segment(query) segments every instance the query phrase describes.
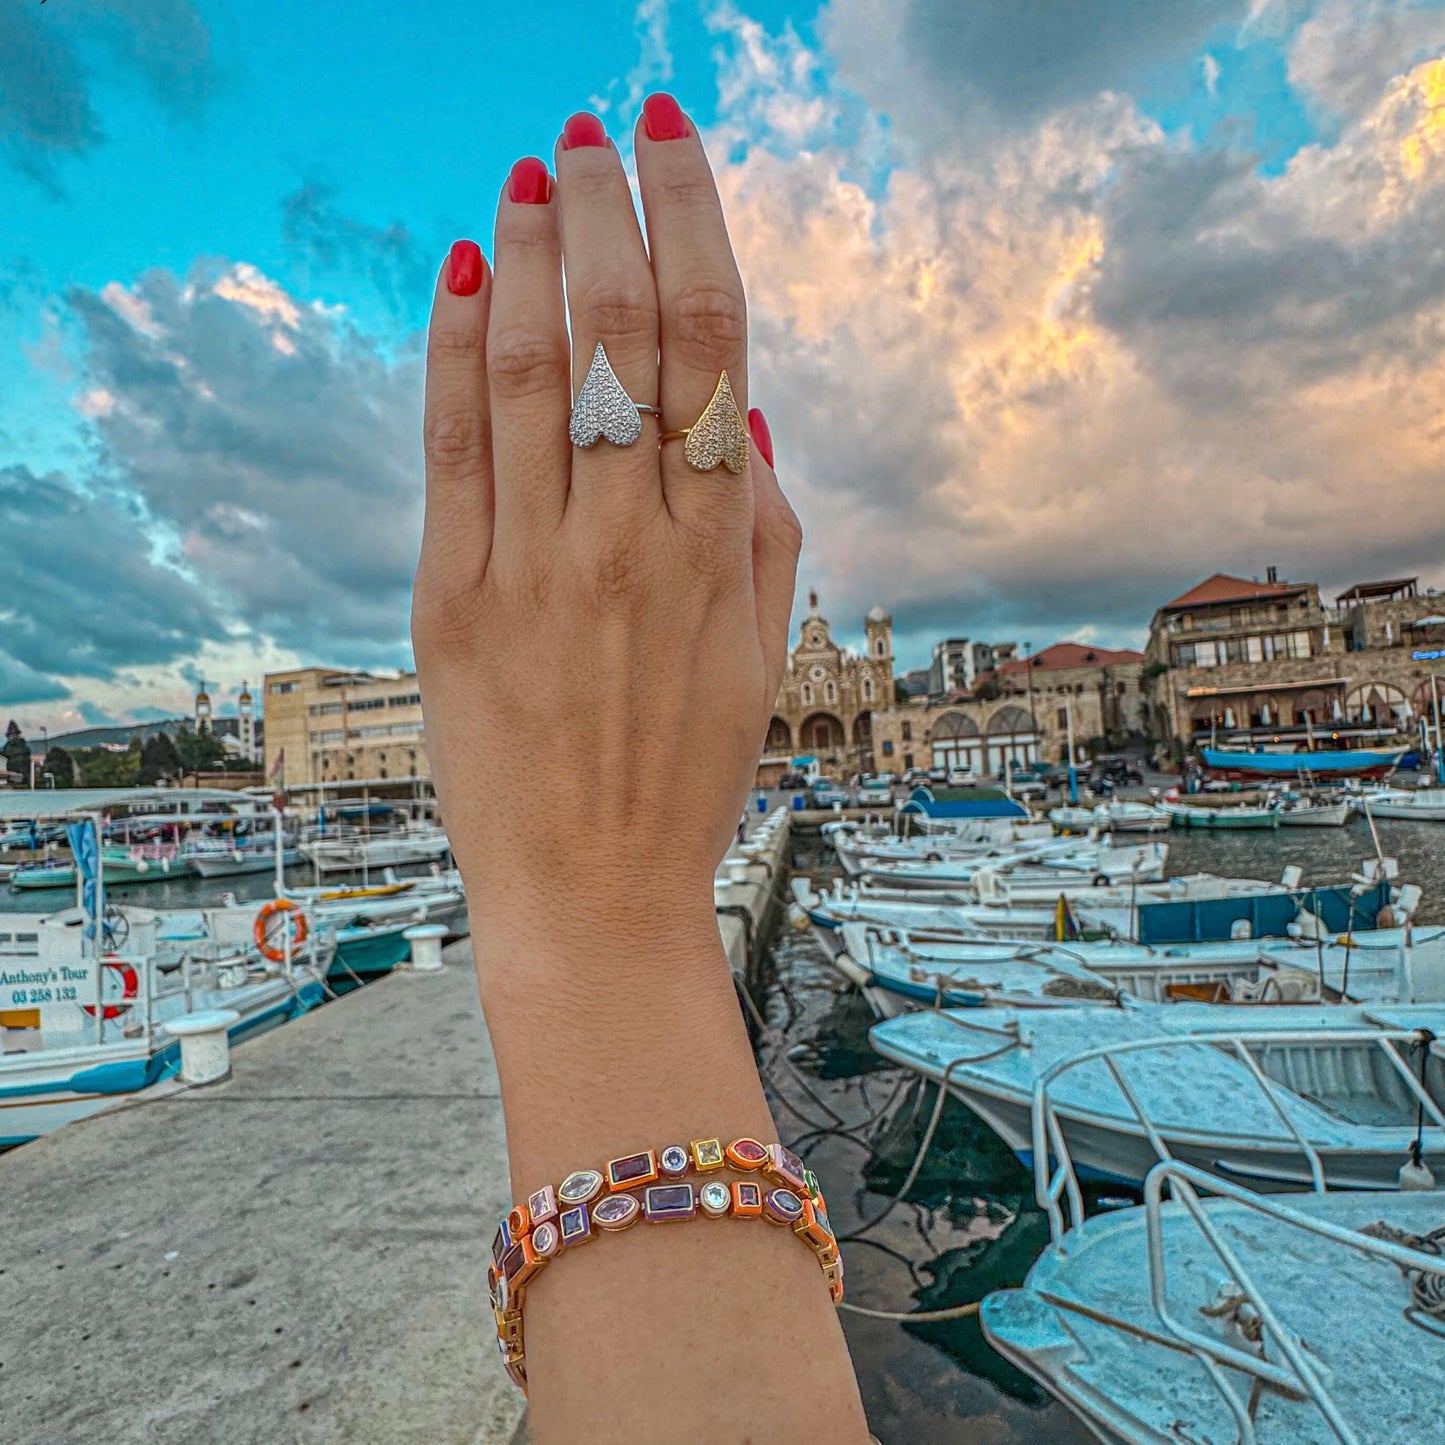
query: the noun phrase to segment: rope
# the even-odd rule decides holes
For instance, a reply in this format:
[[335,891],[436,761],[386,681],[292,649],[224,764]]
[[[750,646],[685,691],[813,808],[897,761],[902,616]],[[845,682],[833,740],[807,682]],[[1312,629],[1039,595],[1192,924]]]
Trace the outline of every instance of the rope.
[[1430,1333],[1445,1339],[1445,1224],[1422,1236],[1395,1227],[1382,1221],[1362,1227],[1362,1234],[1442,1259],[1439,1269],[1430,1269],[1399,1266],[1408,1283],[1410,1291],[1410,1304],[1403,1312],[1405,1319]]
[[915,1312],[897,1312],[877,1310],[842,1301],[837,1307],[870,1318],[901,1323],[939,1323],[977,1316],[981,1307],[980,1301],[940,1310]]

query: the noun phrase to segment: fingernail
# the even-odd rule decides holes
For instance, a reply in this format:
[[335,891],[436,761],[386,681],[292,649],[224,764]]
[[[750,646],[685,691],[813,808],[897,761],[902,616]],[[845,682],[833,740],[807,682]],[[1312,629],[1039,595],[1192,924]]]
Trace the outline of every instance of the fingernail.
[[471,296],[476,294],[482,284],[483,262],[480,247],[474,241],[462,239],[455,242],[450,249],[448,263],[447,282],[449,291],[456,296]]
[[690,127],[687,119],[678,103],[670,94],[659,92],[647,97],[643,105],[644,128],[648,138],[654,141],[663,141],[684,138],[690,134]]
[[607,135],[602,121],[596,116],[590,113],[583,112],[575,114],[568,119],[564,127],[562,138],[564,150],[603,147],[607,146]]
[[534,157],[526,157],[515,163],[511,171],[509,181],[509,197],[512,202],[523,204],[545,204],[550,200],[551,188],[551,179],[544,162]]
[[770,467],[774,466],[774,457],[773,442],[767,422],[761,410],[754,408],[749,411],[748,418],[749,429],[753,440],[759,451]]

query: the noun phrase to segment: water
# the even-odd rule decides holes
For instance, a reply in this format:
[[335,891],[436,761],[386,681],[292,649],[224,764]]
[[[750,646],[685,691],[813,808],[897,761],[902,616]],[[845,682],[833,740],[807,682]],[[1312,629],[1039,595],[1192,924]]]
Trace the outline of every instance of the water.
[[[810,934],[783,929],[771,948],[762,1009],[781,1039],[759,1045],[758,1056],[781,1133],[821,1176],[836,1229],[844,1236],[883,1210],[908,1175],[936,1100],[932,1088],[873,1054],[866,1039],[873,1017],[859,994],[846,989]],[[849,1302],[892,1312],[936,1310],[980,1299],[992,1290],[1019,1284],[1048,1239],[1047,1222],[1034,1204],[1032,1179],[1001,1141],[956,1100],[948,1099],[925,1166],[903,1202],[862,1240],[843,1243]],[[1092,1438],[1072,1415],[989,1347],[975,1318],[924,1326],[876,1320],[845,1312],[841,1315],[873,1429],[885,1445],[957,1445],[957,1441],[1087,1445]],[[1275,880],[1290,862],[1303,868],[1306,882],[1339,882],[1375,851],[1366,825],[1355,821],[1343,828],[1171,834],[1170,873],[1207,871]],[[1424,888],[1421,921],[1445,922],[1445,826],[1383,821],[1378,824],[1383,851],[1400,859],[1400,878]],[[793,867],[826,881],[837,875],[831,853],[816,836],[796,837]],[[826,1115],[824,1105],[846,1121],[841,1127]]]

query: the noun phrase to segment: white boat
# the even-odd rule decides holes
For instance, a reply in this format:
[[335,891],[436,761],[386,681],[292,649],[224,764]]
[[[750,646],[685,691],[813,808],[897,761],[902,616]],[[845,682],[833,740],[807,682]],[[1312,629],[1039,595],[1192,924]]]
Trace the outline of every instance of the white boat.
[[1097,806],[1094,811],[1098,824],[1116,832],[1138,832],[1153,833],[1168,830],[1172,825],[1173,818],[1166,809],[1156,804],[1124,800],[1114,800]]
[[1059,840],[1048,824],[1020,822],[1013,819],[985,819],[964,830],[900,836],[848,823],[826,824],[821,828],[847,874],[857,876],[879,861],[934,861],[976,859],[991,856],[1016,858],[1045,856],[1078,846],[1071,840]]
[[1272,829],[1277,827],[1279,822],[1277,809],[1271,806],[1239,805],[1208,806],[1203,804],[1169,800],[1162,805],[1176,826],[1197,829]]
[[1060,1399],[1105,1445],[1228,1445],[1243,1440],[1260,1445],[1437,1441],[1445,1437],[1445,1349],[1441,1345],[1441,1300],[1445,1300],[1445,1258],[1439,1247],[1443,1196],[1438,1192],[1257,1195],[1176,1164],[1161,1164],[1149,1175],[1144,1206],[1079,1221],[1043,1252],[1020,1289],[994,1292],[984,1300],[979,1320],[989,1344]]
[[1353,810],[1353,803],[1349,797],[1340,797],[1329,801],[1304,798],[1284,801],[1278,809],[1278,822],[1280,826],[1344,826]]
[[79,907],[60,911],[17,928],[7,922],[8,944],[0,956],[0,1148],[26,1142],[69,1122],[93,1114],[176,1073],[180,1046],[164,1025],[191,1013],[222,1008],[238,1016],[227,1032],[236,1043],[310,1009],[324,999],[323,978],[336,944],[332,936],[315,930],[289,966],[264,958],[253,945],[248,917],[236,928],[223,909],[172,915],[128,907],[108,910],[104,955],[98,959],[85,935],[85,916]]
[[[272,837],[264,836],[246,840],[200,839],[188,845],[184,855],[192,870],[200,876],[208,878],[272,872],[276,865],[276,847]],[[302,859],[299,847],[289,843],[282,848],[282,867],[291,867]]]
[[1094,809],[1080,805],[1063,805],[1051,809],[1047,815],[1050,823],[1056,828],[1075,833],[1088,833],[1097,826],[1097,822]]
[[1372,817],[1432,822],[1445,822],[1445,788],[1421,788],[1413,791],[1395,790],[1365,796],[1363,809]]
[[1057,842],[1068,845],[1046,853],[1021,850],[995,857],[965,860],[870,861],[861,876],[889,887],[927,889],[954,889],[974,883],[983,875],[1006,877],[1011,898],[1022,899],[1031,887],[1034,898],[1056,897],[1059,884],[1086,879],[1091,885],[1131,881],[1140,882],[1162,879],[1169,845],[1161,843],[1116,848],[1065,837]]
[[1093,1007],[1026,1011],[1007,1009],[911,1013],[876,1025],[869,1036],[875,1051],[940,1083],[989,1124],[1034,1172],[1039,1199],[1049,1197],[1051,1159],[1081,1177],[1138,1185],[1163,1155],[1266,1190],[1299,1189],[1318,1183],[1353,1189],[1398,1189],[1400,1167],[1418,1136],[1424,1162],[1438,1180],[1445,1180],[1445,1052],[1436,1037],[1445,1032],[1445,1006],[1144,1004],[1123,1008]]
[[387,867],[429,863],[445,857],[451,847],[443,829],[437,827],[423,826],[392,832],[367,833],[359,831],[314,838],[301,844],[301,851],[321,872],[358,871]]

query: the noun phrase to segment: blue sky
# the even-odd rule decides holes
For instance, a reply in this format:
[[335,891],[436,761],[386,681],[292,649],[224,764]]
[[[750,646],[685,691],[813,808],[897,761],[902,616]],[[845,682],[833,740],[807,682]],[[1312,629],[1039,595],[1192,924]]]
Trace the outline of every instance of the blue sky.
[[418,342],[435,267],[457,234],[486,240],[498,186],[519,154],[548,154],[565,115],[594,105],[624,138],[647,90],[671,88],[702,126],[716,160],[753,308],[756,383],[809,537],[802,576],[846,637],[875,600],[893,609],[905,665],[942,634],[1138,643],[1153,606],[1211,570],[1316,577],[1327,585],[1403,570],[1440,585],[1445,525],[1419,519],[1442,479],[1440,350],[1445,276],[1431,241],[1445,212],[1445,10],[1434,0],[1205,0],[1178,7],[1123,0],[1020,6],[1004,0],[831,0],[819,7],[750,0],[379,6],[332,0],[11,0],[0,16],[0,540],[0,708],[37,727],[172,712],[201,675],[226,699],[265,668],[301,660],[367,666],[406,665],[405,593],[415,541]]

